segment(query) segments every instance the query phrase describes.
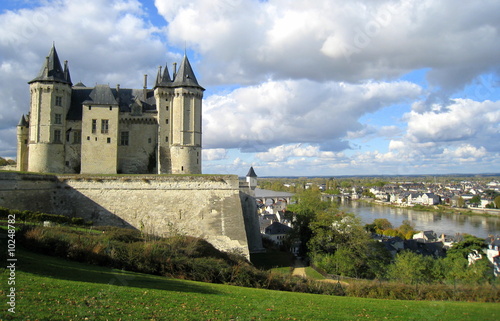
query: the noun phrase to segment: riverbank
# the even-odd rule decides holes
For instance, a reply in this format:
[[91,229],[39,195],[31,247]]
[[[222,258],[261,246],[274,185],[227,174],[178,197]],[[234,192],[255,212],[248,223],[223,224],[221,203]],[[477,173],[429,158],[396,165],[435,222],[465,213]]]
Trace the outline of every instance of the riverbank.
[[428,206],[420,205],[410,206],[406,205],[404,206],[388,202],[386,202],[369,198],[364,198],[355,201],[364,202],[377,205],[391,207],[395,208],[410,209],[416,211],[428,212],[432,212],[442,214],[469,215],[473,215],[489,217],[500,217],[500,209],[493,209],[471,208],[462,208],[452,207],[444,205],[438,205]]

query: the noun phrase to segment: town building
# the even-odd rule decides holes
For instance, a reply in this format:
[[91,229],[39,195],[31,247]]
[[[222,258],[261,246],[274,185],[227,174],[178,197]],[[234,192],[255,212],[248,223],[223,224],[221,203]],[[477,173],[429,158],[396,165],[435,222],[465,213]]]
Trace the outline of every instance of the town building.
[[119,84],[114,88],[103,84],[87,87],[80,82],[73,86],[67,61],[62,65],[53,45],[38,75],[28,83],[30,87],[30,106],[28,114],[22,116],[17,128],[17,170],[44,173],[112,174],[120,173],[201,174],[202,124],[202,100],[204,88],[199,85],[188,59],[185,55],[178,70],[175,63],[172,78],[167,68],[159,68],[153,89],[147,89],[147,75],[142,89],[121,88]]

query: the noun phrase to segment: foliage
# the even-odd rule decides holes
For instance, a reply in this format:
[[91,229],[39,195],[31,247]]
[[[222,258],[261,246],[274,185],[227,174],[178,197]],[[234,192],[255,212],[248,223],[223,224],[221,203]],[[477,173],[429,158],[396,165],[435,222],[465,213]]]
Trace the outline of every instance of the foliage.
[[399,281],[407,284],[424,283],[430,282],[433,278],[433,263],[434,259],[431,257],[425,256],[409,251],[404,251],[397,254],[394,263],[389,266],[388,273],[389,279]]
[[476,196],[473,196],[471,200],[469,201],[472,205],[473,204],[479,205],[481,202],[481,197],[478,195],[474,195]]
[[18,222],[41,222],[48,221],[59,224],[69,224],[74,225],[85,226],[92,225],[92,222],[86,222],[83,218],[73,217],[68,217],[63,215],[49,214],[31,211],[27,210],[23,211],[9,209],[0,207],[0,219],[7,219],[8,215],[11,214],[15,215]]
[[0,157],[0,166],[3,166],[16,165],[16,161],[15,161],[11,159],[6,159],[2,157]]
[[337,290],[333,284],[319,285],[310,280],[280,274],[276,274],[260,270],[248,263],[243,257],[233,254],[220,252],[209,243],[201,239],[182,235],[148,241],[139,232],[116,228],[106,229],[100,234],[82,232],[64,227],[47,228],[41,227],[27,227],[18,233],[20,244],[39,253],[58,256],[77,261],[131,271],[205,282],[229,284],[250,287],[311,293],[335,294]]
[[480,250],[486,247],[485,240],[472,235],[465,234],[463,240],[454,244],[452,248],[447,251],[447,257],[461,257],[467,259],[469,254],[474,250]]
[[392,237],[399,237],[403,239],[412,239],[414,234],[416,233],[413,223],[407,220],[404,220],[401,226],[397,228],[393,228],[391,223],[386,219],[375,219],[373,223],[369,224],[366,224],[364,228],[369,232],[387,236]]
[[498,207],[500,210],[500,196],[498,196],[494,198],[494,202],[497,209]]
[[334,213],[337,209],[334,203],[330,202],[321,201],[321,193],[317,190],[308,189],[294,195],[294,200],[296,202],[288,207],[288,213],[284,214],[293,221],[293,228],[290,234],[290,243],[294,240],[300,240],[299,256],[306,256],[309,251],[308,244],[312,236],[312,231],[310,225],[318,213]]
[[364,229],[359,218],[352,214],[339,211],[334,203],[321,201],[321,196],[319,192],[311,190],[306,190],[297,195],[297,203],[289,208],[295,215],[294,228],[291,236],[301,241],[302,247],[300,255],[307,254],[317,266],[328,273],[349,276],[373,278],[382,273],[381,266],[389,263],[390,258],[388,253],[376,243]]

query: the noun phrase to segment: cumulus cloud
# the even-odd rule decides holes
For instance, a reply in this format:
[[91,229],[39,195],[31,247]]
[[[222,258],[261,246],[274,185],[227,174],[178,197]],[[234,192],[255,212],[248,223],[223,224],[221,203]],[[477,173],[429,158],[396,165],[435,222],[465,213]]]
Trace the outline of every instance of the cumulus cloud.
[[204,122],[205,144],[210,148],[236,148],[250,152],[261,152],[275,146],[294,143],[319,143],[324,150],[338,151],[349,147],[343,138],[349,131],[356,131],[362,127],[358,119],[365,114],[375,112],[389,105],[415,99],[421,92],[421,87],[408,82],[379,83],[369,82],[357,85],[345,83],[331,82],[322,83],[306,80],[272,81],[270,80],[259,85],[239,88],[224,96],[212,95],[206,99],[204,110]]
[[417,143],[424,143],[428,142],[435,143],[470,142],[479,145],[487,146],[490,151],[499,151],[500,131],[499,125],[500,121],[500,102],[495,102],[489,101],[479,102],[468,99],[454,99],[452,104],[445,106],[436,106],[434,111],[420,113],[416,111],[412,111],[404,117],[408,123],[407,139],[412,142]]
[[203,160],[210,161],[220,160],[227,159],[227,150],[220,148],[216,149],[203,149],[202,154],[202,156]]
[[226,83],[230,81],[241,83],[258,82],[271,74],[275,80],[304,77],[316,80],[332,80],[355,81],[396,77],[416,69],[431,68],[428,78],[432,85],[451,90],[459,88],[490,68],[492,64],[498,64],[500,47],[497,37],[500,25],[495,13],[500,10],[500,2],[492,0],[457,6],[455,1],[412,0],[348,1],[319,0],[313,3],[305,0],[280,0],[258,1],[232,0],[205,0],[183,1],[155,0],[159,11],[169,22],[168,35],[171,40],[180,43],[186,42],[203,53],[207,63],[203,68],[210,82]]

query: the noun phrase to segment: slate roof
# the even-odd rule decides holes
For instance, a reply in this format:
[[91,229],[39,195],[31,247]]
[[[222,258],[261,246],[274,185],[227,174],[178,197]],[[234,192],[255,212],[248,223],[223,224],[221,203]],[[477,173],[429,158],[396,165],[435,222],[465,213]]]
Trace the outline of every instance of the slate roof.
[[24,113],[21,117],[21,118],[17,126],[24,127],[28,127],[29,125],[24,115]]
[[34,82],[43,81],[50,81],[72,84],[68,66],[66,61],[63,69],[56,50],[54,45],[53,45],[37,77],[32,80],[28,82],[30,84]]
[[[116,105],[118,103],[121,112],[130,112],[132,104],[138,99],[142,101],[143,111],[156,111],[156,102],[154,96],[154,92],[151,88],[146,90],[146,97],[144,97],[144,89],[131,89],[121,88],[118,90],[115,88],[111,88],[106,85],[97,85],[95,88],[91,87],[73,87],[72,90],[71,103],[69,111],[67,115],[67,120],[82,120],[82,106],[84,102],[90,103],[94,103],[91,94],[94,90],[96,88],[100,86],[104,86],[108,87],[109,91],[112,95],[107,97],[112,104]],[[113,103],[113,99],[116,101]]]
[[162,73],[162,67],[160,66],[158,71],[157,76],[155,83],[155,87],[163,87],[167,86],[167,87],[172,85],[172,80],[171,80],[167,65],[166,65],[164,70]]
[[265,229],[265,234],[273,235],[280,234],[284,234],[288,233],[291,229],[290,227],[281,223],[277,222],[273,222],[272,224]]
[[172,83],[172,87],[196,87],[204,90],[204,88],[199,85],[196,78],[188,59],[185,55],[177,72]]
[[257,176],[253,168],[253,166],[251,167],[250,168],[246,176],[247,177],[257,177]]
[[110,88],[108,85],[96,85],[89,95],[90,100],[87,100],[82,103],[86,104],[107,105],[113,105],[118,104],[118,102],[115,97]]

